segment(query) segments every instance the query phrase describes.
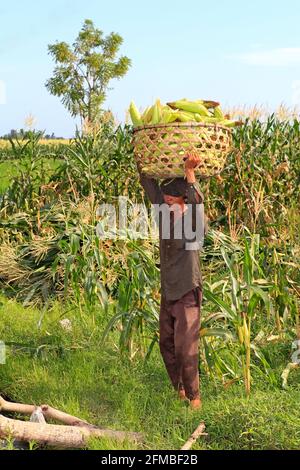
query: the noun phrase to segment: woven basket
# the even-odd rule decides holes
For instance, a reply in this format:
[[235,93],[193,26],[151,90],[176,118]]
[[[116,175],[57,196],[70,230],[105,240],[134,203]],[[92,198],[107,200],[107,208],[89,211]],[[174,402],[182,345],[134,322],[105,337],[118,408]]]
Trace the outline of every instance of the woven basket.
[[218,125],[202,123],[174,123],[170,124],[163,124],[139,126],[134,129],[133,140],[133,146],[135,158],[143,173],[150,177],[163,178],[177,177],[184,176],[184,158],[187,152],[194,151],[201,157],[202,162],[195,170],[196,175],[203,177],[209,177],[220,173],[224,167],[226,158],[231,149],[232,142],[231,129]]

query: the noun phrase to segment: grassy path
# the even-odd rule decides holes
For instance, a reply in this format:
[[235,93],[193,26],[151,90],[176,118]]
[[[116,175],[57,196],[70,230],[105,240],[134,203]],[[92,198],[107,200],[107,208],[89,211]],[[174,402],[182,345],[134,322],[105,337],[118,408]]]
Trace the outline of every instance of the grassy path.
[[[201,420],[205,421],[209,436],[195,444],[194,449],[296,449],[300,447],[300,397],[299,374],[296,370],[292,376],[289,391],[273,388],[254,376],[253,393],[248,401],[244,396],[242,384],[236,384],[226,390],[220,383],[214,383],[206,377],[202,378],[203,408],[201,412],[191,412],[183,403],[178,401],[171,388],[157,347],[146,367],[139,359],[131,363],[120,359],[115,346],[116,338],[112,337],[103,349],[99,345],[103,325],[100,317],[95,328],[87,317],[80,319],[76,312],[63,313],[58,305],[49,312],[41,330],[36,327],[41,314],[38,310],[26,309],[14,302],[2,298],[0,309],[0,338],[8,343],[6,364],[0,366],[0,392],[18,401],[40,404],[45,402],[90,421],[97,425],[120,430],[141,431],[145,437],[144,448],[149,449],[179,449]],[[101,449],[129,449],[133,447],[129,443],[122,445],[102,440],[91,442],[90,448]],[[287,361],[288,344],[285,348],[280,345],[281,350],[276,352],[278,359],[278,375]],[[58,323],[63,316],[71,319],[73,327],[72,332],[65,332]]]

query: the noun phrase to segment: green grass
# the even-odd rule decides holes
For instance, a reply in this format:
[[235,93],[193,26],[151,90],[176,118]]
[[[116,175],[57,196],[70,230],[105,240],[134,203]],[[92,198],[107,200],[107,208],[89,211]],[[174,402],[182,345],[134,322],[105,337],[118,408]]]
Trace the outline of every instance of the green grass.
[[[193,412],[183,403],[178,400],[169,383],[159,352],[157,347],[146,366],[138,359],[131,363],[121,359],[116,348],[117,336],[112,335],[104,347],[99,346],[104,324],[100,311],[94,326],[87,315],[81,316],[74,310],[64,311],[59,304],[49,310],[40,329],[37,325],[42,313],[37,309],[25,309],[14,301],[2,298],[0,308],[0,339],[9,343],[6,365],[0,365],[0,392],[16,401],[39,404],[46,403],[87,420],[97,425],[113,429],[143,432],[144,444],[137,448],[156,449],[179,449],[202,420],[206,423],[207,438],[199,438],[193,449],[297,449],[300,445],[300,392],[298,371],[292,372],[289,391],[272,387],[254,374],[252,394],[249,399],[245,398],[243,384],[236,384],[225,390],[223,386],[203,376],[202,381],[203,409],[199,412]],[[137,447],[129,443],[120,444],[105,440],[93,440],[88,447],[92,449],[132,449]],[[288,345],[278,350],[276,373],[280,374],[289,359]],[[72,332],[65,332],[58,323],[60,318],[70,318],[73,326]]]

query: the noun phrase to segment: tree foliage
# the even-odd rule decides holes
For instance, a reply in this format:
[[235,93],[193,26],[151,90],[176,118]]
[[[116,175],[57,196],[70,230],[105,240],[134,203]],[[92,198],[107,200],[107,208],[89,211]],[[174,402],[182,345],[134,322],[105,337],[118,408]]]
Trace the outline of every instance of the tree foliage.
[[50,93],[61,98],[62,102],[74,118],[79,116],[82,121],[86,119],[91,122],[95,121],[101,115],[101,108],[109,88],[109,82],[113,79],[120,79],[126,74],[131,64],[131,60],[125,56],[117,57],[123,38],[118,34],[113,32],[105,37],[102,31],[96,28],[91,20],[87,19],[72,46],[62,41],[48,46],[49,53],[53,58],[56,64],[53,75],[46,83],[46,87]]

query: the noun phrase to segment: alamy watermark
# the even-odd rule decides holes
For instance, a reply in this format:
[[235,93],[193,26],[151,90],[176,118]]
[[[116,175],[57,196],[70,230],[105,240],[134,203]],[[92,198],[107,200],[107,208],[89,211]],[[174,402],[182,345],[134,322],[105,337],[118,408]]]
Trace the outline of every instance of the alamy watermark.
[[[149,212],[144,204],[134,204],[126,197],[122,196],[118,198],[118,207],[114,204],[101,204],[97,210],[97,214],[99,221],[96,228],[97,236],[101,239],[116,239],[120,238],[143,239],[159,239],[168,240],[172,239],[185,241],[185,250],[191,250],[202,249],[204,237],[204,208],[203,204],[185,204],[183,214],[180,206],[176,204],[170,206],[166,203],[158,204],[152,204]],[[171,222],[172,215],[174,215],[174,223]]]

